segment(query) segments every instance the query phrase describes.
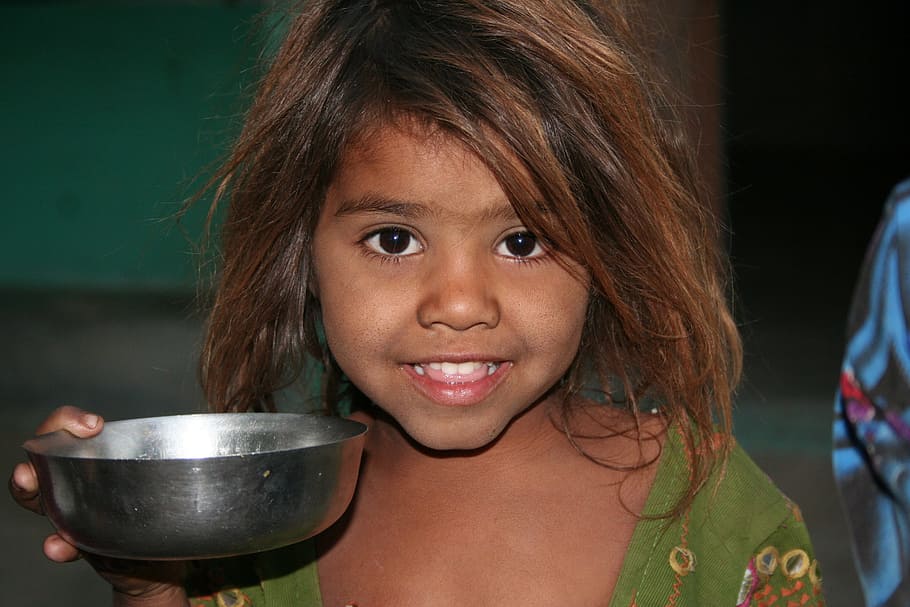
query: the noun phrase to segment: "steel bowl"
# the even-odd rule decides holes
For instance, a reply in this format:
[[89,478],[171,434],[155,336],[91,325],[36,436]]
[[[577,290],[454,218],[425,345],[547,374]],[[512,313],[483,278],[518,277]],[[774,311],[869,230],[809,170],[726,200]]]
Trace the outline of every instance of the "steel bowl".
[[357,482],[366,426],[353,420],[306,414],[236,413],[181,415],[108,422],[98,436],[81,440],[64,431],[37,436],[23,445],[38,474],[44,511],[62,538],[85,551],[110,557],[159,560],[207,558],[244,554],[281,547],[315,535],[335,522],[349,505]]

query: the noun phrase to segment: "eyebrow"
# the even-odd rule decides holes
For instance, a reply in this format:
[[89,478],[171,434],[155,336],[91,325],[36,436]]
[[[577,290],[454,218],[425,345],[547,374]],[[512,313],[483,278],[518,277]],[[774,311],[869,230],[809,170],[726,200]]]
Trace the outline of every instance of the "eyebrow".
[[389,214],[401,216],[407,218],[420,218],[431,214],[430,210],[426,205],[406,200],[386,197],[370,193],[355,199],[349,199],[342,201],[335,213],[337,217],[360,214]]
[[[426,204],[409,200],[385,197],[377,194],[370,193],[360,197],[342,201],[335,213],[336,217],[360,214],[380,214],[395,215],[407,219],[420,219],[438,215],[438,212]],[[512,220],[516,219],[517,215],[511,205],[507,204],[492,204],[483,208],[476,219],[480,221]]]

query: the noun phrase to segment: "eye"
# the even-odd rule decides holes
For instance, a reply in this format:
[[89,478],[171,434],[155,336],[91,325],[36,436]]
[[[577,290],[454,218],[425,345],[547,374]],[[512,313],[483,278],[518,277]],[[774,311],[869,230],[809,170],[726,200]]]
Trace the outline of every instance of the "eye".
[[378,230],[368,235],[364,242],[367,247],[380,254],[392,256],[406,256],[415,254],[420,252],[423,248],[417,239],[408,231],[404,229],[395,227],[391,227]]
[[544,250],[540,245],[537,239],[532,233],[525,231],[520,231],[508,235],[499,243],[496,249],[497,253],[504,256],[522,259],[536,258],[544,254]]

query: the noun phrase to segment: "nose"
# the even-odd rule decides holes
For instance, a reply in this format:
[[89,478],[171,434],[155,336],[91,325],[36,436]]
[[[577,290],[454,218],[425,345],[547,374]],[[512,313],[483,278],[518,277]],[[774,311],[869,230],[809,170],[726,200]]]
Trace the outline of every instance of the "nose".
[[420,287],[421,294],[417,312],[419,324],[425,328],[446,327],[459,332],[478,327],[494,328],[499,323],[501,310],[492,268],[467,254],[439,254],[427,268]]

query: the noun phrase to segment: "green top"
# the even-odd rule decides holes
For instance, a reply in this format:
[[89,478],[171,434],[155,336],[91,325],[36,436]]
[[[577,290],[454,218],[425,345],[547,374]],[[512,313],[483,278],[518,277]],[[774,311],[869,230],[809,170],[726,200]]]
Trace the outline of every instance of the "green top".
[[[740,448],[735,446],[725,467],[706,483],[687,512],[676,519],[641,519],[635,528],[609,607],[691,606],[744,607],[773,605],[824,606],[820,576],[808,533],[798,508],[790,502]],[[318,607],[322,605],[313,542],[308,541],[258,555],[200,563],[209,587],[222,589],[214,594],[190,599],[191,607]],[[668,511],[688,479],[688,460],[682,441],[671,431],[644,512],[651,515]]]

